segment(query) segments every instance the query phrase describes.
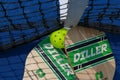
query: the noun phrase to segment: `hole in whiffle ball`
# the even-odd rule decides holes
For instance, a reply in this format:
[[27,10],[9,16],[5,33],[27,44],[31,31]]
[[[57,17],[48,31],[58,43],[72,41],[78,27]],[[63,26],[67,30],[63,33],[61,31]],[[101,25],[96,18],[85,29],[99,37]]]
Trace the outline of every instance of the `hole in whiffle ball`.
[[62,40],[60,37],[59,40]]
[[59,31],[58,33],[60,33]]

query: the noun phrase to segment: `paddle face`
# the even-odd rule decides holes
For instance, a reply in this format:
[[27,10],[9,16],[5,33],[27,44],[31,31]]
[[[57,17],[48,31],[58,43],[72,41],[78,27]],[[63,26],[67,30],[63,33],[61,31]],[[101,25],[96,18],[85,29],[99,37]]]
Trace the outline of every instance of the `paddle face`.
[[26,64],[25,69],[23,80],[40,80],[53,79],[57,79],[57,78],[56,76],[53,72],[45,62],[35,50],[34,48],[29,54],[27,58],[26,62],[25,66]]
[[71,67],[69,66],[66,55],[64,53],[61,49],[54,48],[52,44],[51,44],[49,39],[51,38],[48,37],[45,39],[36,46],[29,54],[26,60],[24,73],[23,80],[73,80],[77,77],[74,74],[74,73]]
[[113,54],[106,36],[105,33],[91,28],[80,27],[79,25],[79,27],[75,27],[68,31],[68,33],[66,37],[65,38],[65,48],[67,55],[69,59],[69,61],[75,72],[77,76],[80,80],[113,80],[115,69],[115,62]]

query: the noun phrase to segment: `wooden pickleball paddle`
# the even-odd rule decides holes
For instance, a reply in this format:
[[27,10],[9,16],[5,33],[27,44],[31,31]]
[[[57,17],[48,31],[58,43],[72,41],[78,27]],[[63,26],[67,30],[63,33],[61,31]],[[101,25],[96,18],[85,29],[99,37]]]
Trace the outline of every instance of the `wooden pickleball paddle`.
[[68,63],[67,57],[66,56],[63,50],[61,49],[56,48],[50,43],[50,39],[51,38],[47,37],[36,46],[34,48],[29,54],[27,57],[25,65],[24,76],[23,75],[23,80],[75,80],[76,78],[76,77],[71,67]]
[[91,28],[87,28],[79,26],[75,27],[74,27],[68,31],[67,36],[65,38],[65,50],[69,59],[69,61],[77,76],[80,80],[113,80],[114,75],[115,71],[115,60],[111,50],[109,42],[107,38],[107,37],[104,32],[96,30]]

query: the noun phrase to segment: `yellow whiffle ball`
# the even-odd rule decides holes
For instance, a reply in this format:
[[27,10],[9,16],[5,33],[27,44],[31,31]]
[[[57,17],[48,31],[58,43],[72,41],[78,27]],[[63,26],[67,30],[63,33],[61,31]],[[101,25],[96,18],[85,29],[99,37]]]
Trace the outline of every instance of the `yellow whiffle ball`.
[[55,31],[50,35],[50,41],[54,47],[59,48],[64,48],[64,43],[65,37],[67,33],[67,29],[62,28],[62,29]]

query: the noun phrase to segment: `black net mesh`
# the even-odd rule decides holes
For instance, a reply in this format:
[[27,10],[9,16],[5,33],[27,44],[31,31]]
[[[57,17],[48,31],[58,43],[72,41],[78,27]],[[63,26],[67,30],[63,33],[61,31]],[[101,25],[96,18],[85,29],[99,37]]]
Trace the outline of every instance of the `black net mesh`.
[[0,3],[0,49],[5,49],[10,47],[14,47],[15,46],[23,43],[27,43],[31,41],[39,38],[46,35],[55,30],[60,28],[59,26],[60,21],[59,16],[60,15],[59,10],[59,1],[57,0],[1,0]]
[[85,26],[87,27],[91,27],[101,30],[108,32],[115,33],[120,33],[120,1],[118,0],[89,0],[88,8],[86,9],[80,21],[79,25]]

